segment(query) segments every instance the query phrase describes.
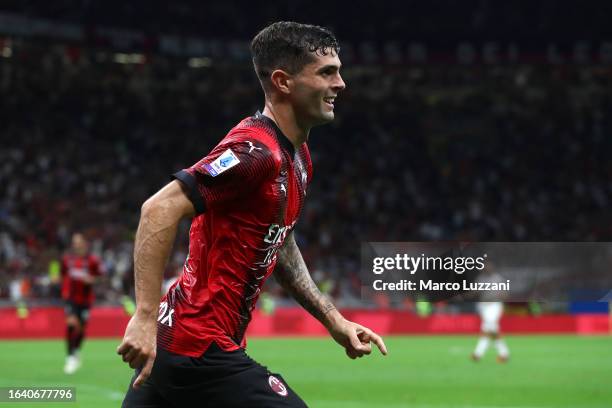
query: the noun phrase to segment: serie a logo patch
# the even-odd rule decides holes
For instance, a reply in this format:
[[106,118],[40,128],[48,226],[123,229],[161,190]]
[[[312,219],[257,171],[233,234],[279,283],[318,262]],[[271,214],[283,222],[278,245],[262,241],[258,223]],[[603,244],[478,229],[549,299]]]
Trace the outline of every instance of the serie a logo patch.
[[228,149],[220,155],[217,159],[210,163],[204,163],[203,166],[208,172],[212,176],[214,177],[235,166],[241,162],[231,149]]

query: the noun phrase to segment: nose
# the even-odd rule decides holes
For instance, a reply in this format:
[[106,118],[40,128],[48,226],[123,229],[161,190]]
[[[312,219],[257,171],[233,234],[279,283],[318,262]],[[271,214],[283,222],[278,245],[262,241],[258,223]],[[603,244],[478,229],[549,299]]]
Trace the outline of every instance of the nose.
[[333,89],[337,92],[341,91],[346,88],[346,85],[342,78],[340,74],[338,73],[336,76],[334,84],[332,85]]

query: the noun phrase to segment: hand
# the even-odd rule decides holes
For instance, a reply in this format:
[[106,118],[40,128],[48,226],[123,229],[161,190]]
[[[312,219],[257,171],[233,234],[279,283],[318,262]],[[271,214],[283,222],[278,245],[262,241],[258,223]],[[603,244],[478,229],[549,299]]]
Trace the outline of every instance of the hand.
[[339,322],[335,324],[329,329],[330,333],[336,342],[345,348],[347,356],[352,359],[359,358],[365,355],[371,354],[371,342],[375,343],[383,355],[387,355],[387,350],[382,338],[370,329],[358,324],[342,318]]
[[137,311],[130,320],[127,326],[122,343],[117,347],[117,354],[121,355],[124,362],[128,363],[130,367],[136,369],[141,368],[140,373],[134,382],[133,387],[137,389],[150,375],[156,355],[156,343],[157,323],[155,315],[144,315]]

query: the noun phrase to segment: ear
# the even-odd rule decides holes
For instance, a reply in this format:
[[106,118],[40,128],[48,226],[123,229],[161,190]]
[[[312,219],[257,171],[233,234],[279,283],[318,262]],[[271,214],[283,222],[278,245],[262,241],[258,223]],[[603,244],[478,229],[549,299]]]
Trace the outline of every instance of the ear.
[[272,83],[273,87],[283,94],[290,94],[290,88],[292,84],[292,79],[291,75],[284,71],[279,69],[273,71],[270,78]]

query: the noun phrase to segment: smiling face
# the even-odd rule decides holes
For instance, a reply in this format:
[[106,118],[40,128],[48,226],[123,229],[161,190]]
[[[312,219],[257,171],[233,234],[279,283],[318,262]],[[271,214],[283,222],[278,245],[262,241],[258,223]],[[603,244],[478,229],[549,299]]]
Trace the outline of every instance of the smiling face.
[[[275,116],[274,110],[286,112],[283,114],[307,135],[311,127],[333,121],[335,97],[346,87],[339,73],[341,64],[338,55],[340,48],[339,43],[331,31],[323,27],[295,22],[281,21],[269,25],[260,31],[253,39],[250,47],[255,70],[266,95],[266,110],[270,104],[270,115]],[[271,108],[274,104],[278,108]]]
[[326,55],[313,54],[313,60],[305,65],[301,71],[291,76],[289,88],[290,88],[289,98],[294,109],[297,121],[308,126],[316,126],[332,121],[334,117],[334,103],[336,97],[346,86],[340,74],[341,63],[337,53],[331,52]]

